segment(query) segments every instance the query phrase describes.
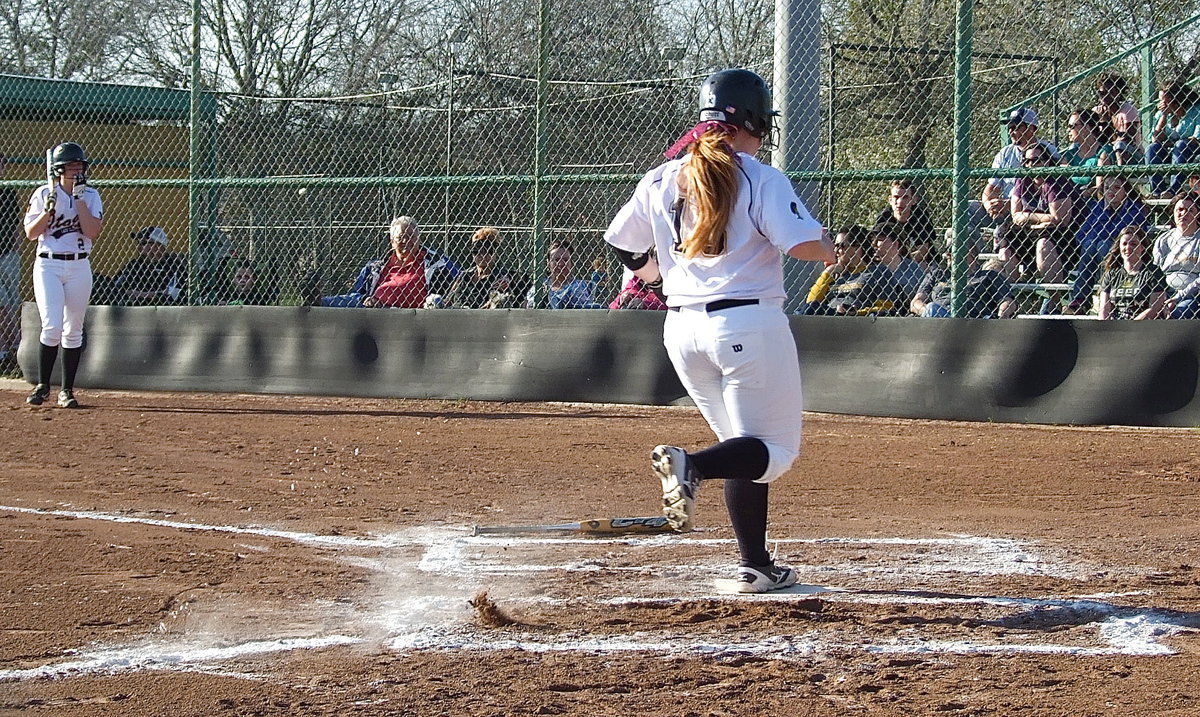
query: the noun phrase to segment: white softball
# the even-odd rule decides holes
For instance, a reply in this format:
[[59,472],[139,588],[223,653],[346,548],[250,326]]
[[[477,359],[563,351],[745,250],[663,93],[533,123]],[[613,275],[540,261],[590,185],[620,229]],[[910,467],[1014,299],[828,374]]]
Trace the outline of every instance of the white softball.
[[306,195],[306,194],[308,190],[306,187],[302,187],[297,190],[297,195],[302,196]]

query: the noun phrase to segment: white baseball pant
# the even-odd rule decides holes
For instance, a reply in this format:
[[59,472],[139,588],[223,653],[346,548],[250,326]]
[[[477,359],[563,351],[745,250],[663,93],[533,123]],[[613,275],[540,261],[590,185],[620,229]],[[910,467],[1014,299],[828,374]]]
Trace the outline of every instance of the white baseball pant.
[[43,345],[76,348],[82,345],[84,322],[93,285],[93,278],[89,259],[65,260],[37,257],[35,261],[33,272],[34,292],[41,320],[40,340]]
[[800,372],[795,342],[786,316],[777,302],[766,302],[756,305],[732,307],[709,314],[702,305],[669,311],[665,320],[664,343],[681,382],[720,441],[738,437],[756,437],[768,447],[769,461],[766,473],[755,482],[769,483],[787,471],[800,454],[803,404]]

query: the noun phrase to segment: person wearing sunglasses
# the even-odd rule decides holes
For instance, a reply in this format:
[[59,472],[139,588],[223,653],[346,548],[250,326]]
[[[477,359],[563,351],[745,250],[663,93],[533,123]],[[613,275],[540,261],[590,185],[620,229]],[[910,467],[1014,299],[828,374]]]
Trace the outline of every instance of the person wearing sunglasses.
[[[1074,265],[1079,253],[1075,235],[1086,212],[1083,193],[1069,178],[1032,176],[1017,178],[1010,201],[1011,223],[1001,227],[996,234],[996,247],[1010,277],[1032,276],[1034,267],[1044,283],[1062,283],[1065,278],[1065,266]],[[1055,166],[1058,162],[1045,147],[1035,146],[1025,150],[1023,168],[1034,170]],[[1047,312],[1057,312],[1052,301],[1042,307]]]
[[514,308],[524,298],[531,284],[528,276],[497,264],[502,238],[501,230],[494,226],[485,226],[477,230],[472,237],[470,250],[473,262],[473,267],[460,273],[451,287],[446,301],[449,306],[459,308]]

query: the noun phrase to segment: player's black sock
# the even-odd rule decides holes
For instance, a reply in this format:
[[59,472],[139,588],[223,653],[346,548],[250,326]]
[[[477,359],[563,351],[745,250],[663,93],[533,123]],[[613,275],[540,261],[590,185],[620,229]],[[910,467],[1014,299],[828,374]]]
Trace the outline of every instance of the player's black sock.
[[742,480],[726,480],[724,484],[724,494],[732,525],[738,545],[742,566],[760,567],[771,563],[771,558],[766,546],[767,511],[768,503],[768,484]]
[[750,481],[756,480],[765,474],[769,463],[769,453],[765,443],[761,439],[750,437],[739,437],[724,441],[697,452],[689,454],[689,460],[694,468],[705,478]]
[[44,344],[40,344],[39,363],[39,375],[38,384],[49,385],[50,383],[52,371],[58,355],[59,346],[49,346]]
[[80,361],[81,357],[82,347],[70,348],[63,347],[63,365],[62,390],[73,390],[73,385]]

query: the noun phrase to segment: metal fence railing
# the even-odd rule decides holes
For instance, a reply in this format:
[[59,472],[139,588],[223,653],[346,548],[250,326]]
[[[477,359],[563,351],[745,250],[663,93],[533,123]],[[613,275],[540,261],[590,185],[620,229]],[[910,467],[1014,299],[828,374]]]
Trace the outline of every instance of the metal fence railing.
[[[1116,218],[1080,239],[1090,215],[1107,217],[1100,175],[1129,176],[1128,201],[1137,202],[1154,266],[1154,243],[1172,221],[1170,207],[1147,193],[1185,188],[1199,157],[1157,141],[1156,165],[1147,164],[1155,117],[1146,115],[1136,139],[1141,160],[1115,159],[1112,116],[1094,118],[1096,72],[1119,78],[1139,109],[1158,96],[1155,78],[1191,80],[1198,19],[1169,4],[1125,16],[1099,1],[882,3],[872,0],[835,4],[804,2],[701,4],[682,14],[664,6],[539,2],[422,4],[316,0],[305,13],[241,9],[208,0],[194,0],[169,13],[118,1],[89,15],[91,28],[110,51],[102,58],[73,45],[28,44],[0,66],[0,152],[8,158],[0,189],[25,198],[39,179],[44,149],[66,139],[83,143],[94,162],[92,179],[104,198],[107,222],[94,254],[95,303],[137,303],[128,287],[150,280],[130,273],[140,254],[177,254],[184,273],[157,302],[199,305],[228,303],[317,304],[372,288],[371,264],[389,255],[388,227],[401,215],[415,219],[430,265],[424,306],[465,306],[466,287],[493,273],[490,306],[554,306],[552,289],[574,281],[581,306],[609,306],[621,289],[621,270],[604,248],[603,230],[636,181],[692,121],[697,86],[713,68],[751,67],[772,81],[782,110],[780,148],[771,155],[830,228],[856,225],[862,255],[829,268],[796,266],[789,273],[791,311],[968,316],[1057,312],[1104,313],[1104,256],[1122,228]],[[1024,166],[1023,145],[996,152],[997,116],[1007,143],[1010,114],[1028,121],[1037,112],[1036,136],[1055,146],[1048,160]],[[16,47],[31,35],[77,37],[59,24],[80,19],[33,15],[0,28],[0,47]],[[1182,106],[1170,143],[1200,134]],[[1186,267],[1161,265],[1170,300]],[[137,240],[149,226],[162,228],[167,251]],[[29,247],[13,238],[23,260],[22,298],[29,299]],[[551,251],[570,256],[565,276],[549,276]],[[881,296],[849,296],[865,276]],[[497,227],[484,246],[472,240],[481,227]],[[988,213],[989,190],[1005,202]],[[1012,207],[1040,221],[1013,221]],[[1009,199],[1016,178],[1020,207]]]

